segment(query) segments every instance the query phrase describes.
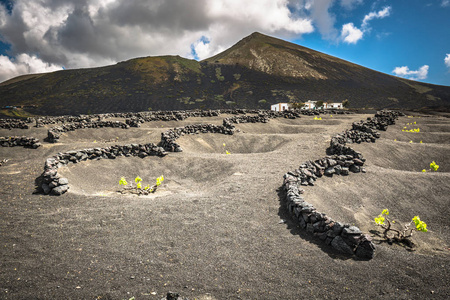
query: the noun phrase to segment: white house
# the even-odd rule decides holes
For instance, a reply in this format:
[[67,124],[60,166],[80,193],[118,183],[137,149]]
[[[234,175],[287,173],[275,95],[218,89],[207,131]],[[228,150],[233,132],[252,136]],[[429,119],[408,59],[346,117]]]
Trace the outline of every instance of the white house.
[[313,101],[309,100],[305,102],[303,108],[301,109],[309,109],[307,110],[315,109],[317,101]]
[[289,109],[289,104],[287,103],[279,103],[271,105],[271,110],[274,111],[284,111]]
[[313,101],[309,100],[305,102],[303,107],[301,108],[304,109],[309,109],[307,110],[323,108],[324,109],[342,109],[343,107],[342,103],[324,102],[323,103],[321,107],[317,107],[317,102],[319,101]]
[[343,107],[342,103],[336,103],[328,102],[324,102],[323,107],[325,109],[342,109]]

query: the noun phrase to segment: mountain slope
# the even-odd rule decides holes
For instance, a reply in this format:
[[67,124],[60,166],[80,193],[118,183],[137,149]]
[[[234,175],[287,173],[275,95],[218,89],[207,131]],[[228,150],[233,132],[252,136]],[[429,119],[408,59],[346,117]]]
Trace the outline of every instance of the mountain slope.
[[397,108],[410,108],[450,106],[450,87],[427,84],[408,80],[388,75],[294,44],[258,33],[253,33],[225,51],[201,62],[176,56],[166,56],[137,58],[106,67],[58,71],[51,73],[20,76],[0,84],[0,106],[34,105],[30,112],[38,114],[67,114],[154,110],[228,108],[232,107],[251,108],[268,108],[271,103],[291,101],[321,100],[328,101],[340,101],[348,99],[352,107]]

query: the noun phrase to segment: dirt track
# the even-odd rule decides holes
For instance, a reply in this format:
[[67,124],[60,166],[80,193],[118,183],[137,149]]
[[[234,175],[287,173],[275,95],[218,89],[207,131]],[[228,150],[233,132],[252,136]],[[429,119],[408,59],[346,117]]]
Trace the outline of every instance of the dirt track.
[[[319,210],[336,220],[355,224],[366,233],[377,230],[372,219],[387,207],[395,219],[405,222],[417,214],[428,224],[429,232],[415,234],[416,252],[410,252],[398,246],[385,244],[374,234],[377,247],[375,257],[367,262],[339,254],[295,225],[281,204],[276,190],[281,186],[283,174],[298,167],[304,161],[323,157],[331,136],[351,127],[351,123],[373,115],[327,116],[319,122],[308,116],[295,120],[275,119],[266,124],[237,124],[241,131],[233,136],[206,134],[184,136],[177,141],[185,151],[163,157],[121,157],[114,160],[87,161],[59,169],[60,174],[69,179],[70,191],[59,197],[34,195],[34,181],[42,172],[45,159],[58,152],[116,144],[159,141],[160,133],[167,128],[204,122],[220,124],[224,116],[212,118],[191,118],[181,122],[154,122],[126,130],[102,129],[86,129],[64,134],[57,145],[45,144],[36,150],[21,148],[0,148],[0,160],[7,157],[8,163],[0,167],[0,232],[1,238],[0,299],[124,299],[160,299],[170,290],[192,299],[299,299],[304,297],[322,299],[415,299],[448,299],[450,295],[449,207],[450,183],[450,119],[435,117],[403,117],[373,144],[351,145],[366,157],[367,173],[319,179],[315,187],[306,187],[305,198]],[[125,176],[129,182],[139,175],[147,185],[163,174],[166,180],[154,196],[123,196],[116,193],[120,177]],[[0,130],[0,135],[24,135],[37,137],[42,141],[46,134],[46,128],[24,130]],[[439,173],[421,172],[433,159],[440,165]],[[404,126],[421,129],[420,133],[401,132]],[[117,137],[119,142],[103,142]],[[416,121],[417,126],[404,125]]]

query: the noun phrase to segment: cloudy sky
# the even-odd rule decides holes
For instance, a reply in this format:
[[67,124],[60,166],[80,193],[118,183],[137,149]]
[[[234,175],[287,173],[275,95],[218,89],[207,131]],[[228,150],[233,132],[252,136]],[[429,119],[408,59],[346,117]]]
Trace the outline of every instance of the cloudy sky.
[[244,37],[255,31],[280,38],[389,74],[440,85],[450,85],[450,0],[244,0],[90,0],[0,0],[0,82],[22,74],[48,72],[63,69],[103,66],[136,57],[164,55],[176,55],[200,60],[211,56],[231,46]]

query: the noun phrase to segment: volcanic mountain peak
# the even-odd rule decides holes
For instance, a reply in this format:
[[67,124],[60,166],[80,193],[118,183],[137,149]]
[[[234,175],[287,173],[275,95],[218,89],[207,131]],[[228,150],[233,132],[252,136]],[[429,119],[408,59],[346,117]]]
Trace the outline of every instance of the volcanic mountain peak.
[[[334,57],[282,40],[259,33],[255,32],[240,41],[230,48],[204,61],[209,63],[230,65],[237,64],[251,69],[257,71],[263,72],[267,74],[286,77],[292,77],[302,79],[329,79],[329,72],[333,73],[338,70],[332,65],[338,64],[346,68],[362,68],[362,67]],[[335,76],[340,77],[339,74],[331,74]]]
[[72,114],[153,110],[202,109],[229,108],[233,107],[246,108],[269,108],[271,103],[313,100],[334,101],[342,101],[348,99],[351,107],[398,108],[409,108],[450,106],[450,87],[439,86],[404,79],[381,73],[305,47],[255,32],[221,53],[201,62],[176,56],[164,56],[136,58],[113,65],[102,67],[59,71],[51,73],[26,75],[12,79],[0,84],[0,107],[23,106],[34,107],[30,113],[41,114]]
[[256,32],[243,39],[230,48],[206,60],[208,63],[231,65],[237,64],[253,70],[262,72],[272,75],[300,78],[328,79],[326,75],[316,70],[311,64],[306,56],[312,55],[306,51],[306,48]]

